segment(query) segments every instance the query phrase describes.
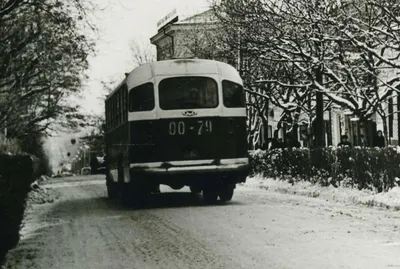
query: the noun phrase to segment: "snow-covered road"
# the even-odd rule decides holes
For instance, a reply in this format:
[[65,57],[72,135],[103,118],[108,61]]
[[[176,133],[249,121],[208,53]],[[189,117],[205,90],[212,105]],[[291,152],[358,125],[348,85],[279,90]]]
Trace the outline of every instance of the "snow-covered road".
[[184,269],[207,268],[280,268],[358,268],[363,269],[400,268],[400,213],[328,202],[323,200],[278,193],[260,189],[254,183],[238,187],[232,201],[225,205],[205,206],[200,195],[192,196],[187,188],[176,192],[162,185],[162,194],[152,197],[149,208],[137,210],[125,208],[116,201],[107,200],[104,182],[101,177],[88,176],[63,179],[54,179],[48,184],[62,193],[61,198],[54,204],[36,205],[29,211],[22,232],[23,236],[18,247],[10,252],[5,268],[31,268],[50,269],[85,268],[89,269],[132,268],[142,269],[149,268]]

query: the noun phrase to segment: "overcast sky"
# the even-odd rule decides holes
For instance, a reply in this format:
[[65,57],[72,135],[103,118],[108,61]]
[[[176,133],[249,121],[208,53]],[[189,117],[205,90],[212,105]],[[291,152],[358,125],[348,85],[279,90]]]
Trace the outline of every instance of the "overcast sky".
[[89,58],[90,66],[88,73],[90,78],[85,87],[85,94],[89,99],[84,101],[85,110],[103,113],[103,104],[99,99],[101,87],[101,81],[115,80],[122,80],[125,72],[132,71],[132,64],[130,61],[130,53],[129,44],[131,40],[138,40],[139,43],[150,43],[149,39],[157,33],[157,22],[175,8],[177,9],[180,17],[196,14],[208,8],[208,0],[111,0],[96,0],[95,2],[104,10],[96,13],[96,18],[94,21],[100,32],[97,42],[97,55]]

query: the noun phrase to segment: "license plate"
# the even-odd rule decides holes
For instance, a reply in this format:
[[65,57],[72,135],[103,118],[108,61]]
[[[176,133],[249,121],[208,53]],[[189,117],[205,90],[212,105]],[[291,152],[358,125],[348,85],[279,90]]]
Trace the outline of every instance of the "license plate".
[[170,136],[176,136],[188,134],[191,134],[199,136],[210,134],[213,132],[213,125],[211,120],[200,120],[202,119],[197,120],[193,119],[194,120],[185,120],[187,121],[182,120],[178,120],[170,121],[168,125],[168,131]]

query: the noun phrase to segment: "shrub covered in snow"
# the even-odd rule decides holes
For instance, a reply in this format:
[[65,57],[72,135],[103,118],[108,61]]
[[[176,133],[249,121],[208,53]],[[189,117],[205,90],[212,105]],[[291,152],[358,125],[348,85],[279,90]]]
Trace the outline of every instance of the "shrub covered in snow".
[[368,189],[382,192],[394,187],[397,183],[396,178],[400,176],[400,147],[376,148],[342,148],[328,147],[321,149],[296,148],[290,149],[277,149],[265,151],[258,150],[250,152],[252,168],[251,175],[260,174],[267,177],[277,178],[290,181],[303,180],[313,183],[318,183],[324,186],[332,185],[335,186],[345,186],[354,187],[360,189]]

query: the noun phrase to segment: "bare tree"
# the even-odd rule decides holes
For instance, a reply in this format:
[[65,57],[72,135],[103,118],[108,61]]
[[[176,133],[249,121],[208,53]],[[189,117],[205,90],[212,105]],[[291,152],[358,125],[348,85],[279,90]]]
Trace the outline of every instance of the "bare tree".
[[274,82],[278,87],[276,98],[271,90],[265,95],[275,101],[278,106],[289,102],[289,111],[302,104],[307,98],[308,110],[313,104],[317,108],[315,115],[318,119],[319,131],[316,135],[322,139],[322,115],[325,103],[323,96],[362,117],[366,118],[375,112],[388,95],[390,90],[396,91],[398,77],[387,79],[382,75],[383,68],[398,69],[398,38],[399,34],[398,3],[387,3],[383,0],[323,1],[282,1],[234,1],[222,0],[214,3],[214,10],[232,39],[230,43],[235,44],[239,50],[243,50],[253,58],[258,58],[267,79],[259,82],[270,83]]
[[[304,102],[303,98],[316,96],[317,117],[320,125],[318,136],[324,138],[321,132],[322,126],[323,100],[321,95],[316,89],[315,82],[322,82],[322,67],[321,62],[326,61],[327,56],[321,48],[323,41],[313,38],[319,31],[314,27],[319,23],[314,20],[314,15],[318,12],[318,8],[305,1],[300,2],[292,1],[279,2],[273,1],[222,1],[214,5],[214,9],[221,21],[232,38],[230,44],[236,44],[240,52],[244,51],[248,57],[255,59],[261,68],[261,73],[269,80],[275,80],[279,95],[285,97],[279,99],[288,103],[275,102],[284,109],[286,114],[297,109],[297,115]],[[287,90],[289,94],[282,94],[281,90]],[[311,90],[315,91],[313,95],[307,94]],[[306,10],[311,11],[307,15]],[[269,91],[269,95],[275,91]]]
[[353,48],[352,54],[358,59],[359,63],[356,74],[352,73],[350,77],[355,89],[352,93],[362,97],[361,106],[364,110],[361,114],[365,114],[369,115],[375,112],[379,114],[383,121],[384,132],[386,139],[388,135],[387,118],[388,114],[385,110],[384,102],[392,98],[392,93],[395,92],[399,93],[400,78],[399,73],[400,69],[400,47],[399,43],[400,29],[400,22],[399,18],[400,10],[400,5],[397,1],[369,0],[359,0],[351,3],[351,8],[341,10],[341,14],[346,24],[332,23]]
[[152,44],[148,43],[140,42],[133,40],[130,43],[131,55],[133,56],[131,56],[133,67],[137,67],[150,62],[156,61],[156,50]]

